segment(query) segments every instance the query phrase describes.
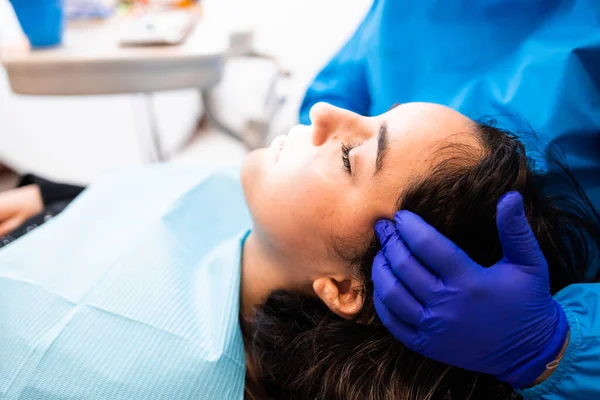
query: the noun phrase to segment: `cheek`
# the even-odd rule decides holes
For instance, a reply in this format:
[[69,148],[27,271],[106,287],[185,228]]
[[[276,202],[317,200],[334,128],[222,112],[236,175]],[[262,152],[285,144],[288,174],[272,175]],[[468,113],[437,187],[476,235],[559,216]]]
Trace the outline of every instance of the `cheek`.
[[327,250],[323,248],[331,234],[331,224],[334,207],[338,204],[337,191],[315,163],[279,165],[262,168],[258,162],[258,167],[252,167],[253,161],[243,173],[244,190],[249,208],[254,222],[254,229],[261,233],[264,238],[281,251],[296,251],[302,248],[304,252],[319,253]]
[[348,257],[361,254],[374,236],[374,225],[377,220],[373,202],[363,196],[356,196],[355,199],[347,198],[347,206],[338,208],[333,219],[332,217],[331,229],[336,242],[340,245],[341,249],[346,252]]
[[268,221],[273,234],[292,245],[301,244],[311,247],[310,242],[321,241],[326,234],[333,213],[331,209],[336,203],[335,193],[331,191],[331,187],[321,180],[303,174],[295,176],[292,180],[275,180],[272,187],[268,188],[269,195],[264,204],[272,214]]

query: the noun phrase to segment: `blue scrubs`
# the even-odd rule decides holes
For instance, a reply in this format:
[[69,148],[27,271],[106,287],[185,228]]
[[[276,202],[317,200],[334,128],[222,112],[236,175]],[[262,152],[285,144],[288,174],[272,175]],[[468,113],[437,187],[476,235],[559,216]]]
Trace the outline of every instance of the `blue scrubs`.
[[230,174],[207,175],[201,168],[185,166],[154,166],[121,173],[91,186],[58,217],[4,248],[0,253],[0,400],[32,399],[44,400],[89,399],[134,400],[209,399],[242,399],[245,381],[245,353],[238,321],[241,254],[243,241],[252,223],[239,182]]
[[[476,120],[488,117],[495,119],[499,127],[518,132],[535,132],[541,143],[555,143],[566,153],[568,165],[600,211],[600,2],[596,0],[422,0],[375,0],[368,14],[353,36],[318,75],[308,90],[300,111],[300,121],[308,125],[310,106],[322,100],[364,115],[379,115],[396,103],[419,101],[439,103],[449,106]],[[523,393],[526,398],[547,399],[587,399],[600,397],[600,384],[595,377],[600,376],[600,321],[595,322],[595,311],[600,309],[600,285],[578,286],[563,290],[559,297],[569,310],[572,344],[559,368],[547,382]]]
[[600,309],[600,283],[572,285],[564,289],[555,296],[565,311],[570,329],[570,340],[564,355],[557,369],[546,381],[529,389],[521,391],[521,395],[527,400],[588,400],[600,398],[600,317],[598,313]]

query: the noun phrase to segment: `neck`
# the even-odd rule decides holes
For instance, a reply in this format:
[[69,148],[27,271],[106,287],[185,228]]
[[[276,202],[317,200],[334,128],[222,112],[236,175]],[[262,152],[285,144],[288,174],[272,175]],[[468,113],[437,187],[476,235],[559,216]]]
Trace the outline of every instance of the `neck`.
[[247,317],[253,317],[255,307],[264,303],[268,297],[274,290],[290,288],[290,280],[285,276],[282,262],[275,252],[265,246],[256,233],[252,231],[245,240],[242,256],[241,287],[241,306],[242,314]]

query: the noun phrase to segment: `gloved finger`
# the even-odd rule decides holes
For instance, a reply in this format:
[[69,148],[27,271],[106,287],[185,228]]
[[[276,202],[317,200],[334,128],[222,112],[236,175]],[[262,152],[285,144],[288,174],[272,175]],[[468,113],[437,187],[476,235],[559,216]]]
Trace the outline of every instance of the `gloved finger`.
[[415,256],[434,274],[442,280],[455,277],[462,276],[477,265],[469,257],[465,252],[414,213],[402,209],[395,214],[395,225],[399,235],[411,252]]
[[385,221],[384,222],[378,221],[376,225],[376,231],[379,231],[378,236],[385,237],[382,247],[382,253],[388,261],[391,271],[404,285],[414,296],[417,300],[423,304],[427,304],[434,298],[435,289],[441,285],[440,280],[436,277],[415,258],[402,240],[398,235],[395,227],[391,222]]
[[408,347],[414,349],[417,338],[417,329],[414,327],[397,318],[383,303],[376,295],[374,299],[374,304],[377,314],[384,325],[393,336]]
[[396,229],[393,221],[386,219],[379,219],[375,225],[374,230],[379,241],[382,247],[391,239],[393,235],[397,235]]
[[379,298],[384,305],[389,309],[400,319],[413,326],[417,326],[421,323],[424,313],[423,306],[414,297],[392,272],[388,263],[384,256],[379,251],[373,263],[372,276],[375,296]]
[[548,266],[541,251],[537,240],[529,225],[525,214],[522,196],[517,192],[512,192],[506,193],[499,201],[497,207],[497,227],[505,259],[514,264],[526,266]]

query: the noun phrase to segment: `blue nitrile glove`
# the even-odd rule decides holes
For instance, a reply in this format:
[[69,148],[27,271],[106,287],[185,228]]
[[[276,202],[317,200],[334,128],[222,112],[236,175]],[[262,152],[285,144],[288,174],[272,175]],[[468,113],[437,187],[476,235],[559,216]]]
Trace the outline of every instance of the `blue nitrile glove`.
[[372,273],[375,291],[375,306],[381,320],[393,335],[411,349],[429,358],[468,370],[489,374],[518,388],[529,385],[546,370],[546,365],[558,356],[566,339],[568,326],[564,312],[550,294],[548,266],[526,219],[520,194],[512,191],[500,200],[497,207],[497,224],[504,257],[490,268],[484,268],[474,262],[459,248],[416,215],[407,211],[399,211],[395,217],[395,224],[388,220],[377,221],[375,231],[383,247],[375,258]]

